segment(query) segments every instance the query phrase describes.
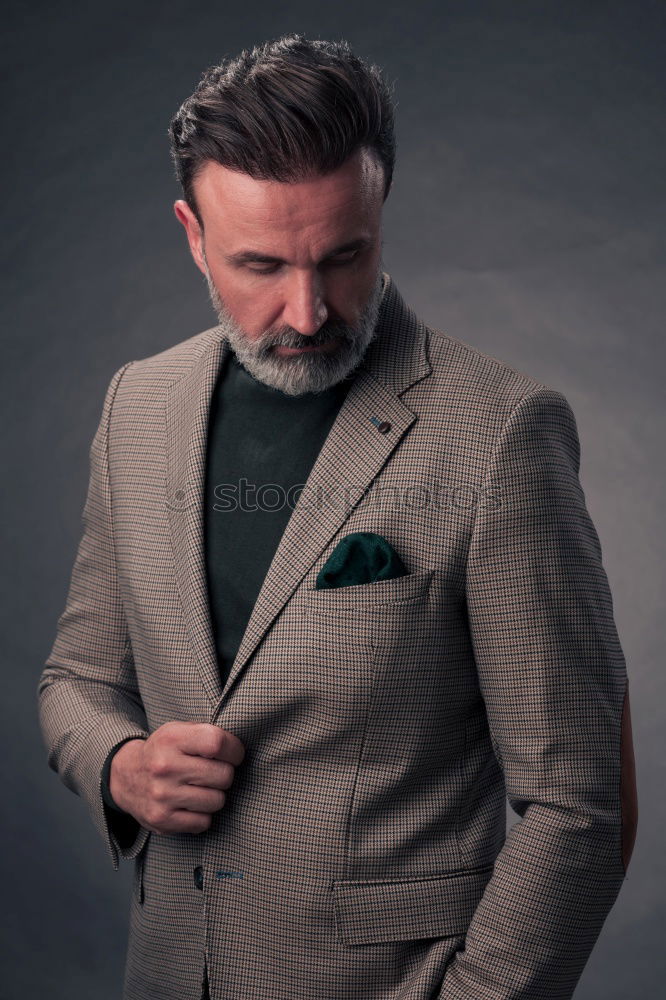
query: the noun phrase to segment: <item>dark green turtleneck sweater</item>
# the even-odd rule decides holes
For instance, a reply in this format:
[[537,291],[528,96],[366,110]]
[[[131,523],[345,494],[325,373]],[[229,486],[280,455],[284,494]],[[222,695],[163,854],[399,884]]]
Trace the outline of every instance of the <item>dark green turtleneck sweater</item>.
[[[223,686],[228,676],[262,584],[294,506],[314,464],[355,376],[348,377],[324,392],[291,396],[257,381],[239,362],[230,349],[217,379],[209,414],[204,501],[205,556],[211,620]],[[124,741],[113,747],[106,760],[102,784],[104,799],[111,809],[116,809],[108,788],[111,758]],[[126,836],[130,843],[137,831],[136,821],[123,812],[130,824]]]
[[303,486],[328,434],[351,382],[347,379],[323,393],[289,396],[254,379],[230,351],[212,400],[208,442],[205,497],[205,545],[211,616],[222,681],[226,680],[266,574],[296,502]]

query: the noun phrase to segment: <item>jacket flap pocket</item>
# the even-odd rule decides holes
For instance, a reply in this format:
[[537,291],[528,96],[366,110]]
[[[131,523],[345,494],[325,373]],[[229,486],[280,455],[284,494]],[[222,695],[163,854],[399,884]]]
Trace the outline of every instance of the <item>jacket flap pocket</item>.
[[493,865],[471,871],[437,875],[401,881],[333,881],[333,892],[338,935],[345,944],[366,944],[434,937],[446,937],[465,933],[493,870]]

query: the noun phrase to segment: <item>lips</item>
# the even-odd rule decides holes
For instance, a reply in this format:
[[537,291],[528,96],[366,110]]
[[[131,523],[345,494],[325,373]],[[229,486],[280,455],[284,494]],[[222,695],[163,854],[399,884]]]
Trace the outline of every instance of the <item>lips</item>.
[[284,345],[276,345],[273,347],[273,351],[280,356],[292,356],[308,352],[330,350],[332,346],[333,341],[329,341],[321,345],[311,345],[301,348],[288,347]]

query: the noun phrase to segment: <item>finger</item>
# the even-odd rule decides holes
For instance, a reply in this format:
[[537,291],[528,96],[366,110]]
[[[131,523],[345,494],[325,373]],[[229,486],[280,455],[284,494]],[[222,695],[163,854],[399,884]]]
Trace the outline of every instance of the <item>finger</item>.
[[200,813],[184,809],[174,811],[172,815],[166,832],[183,833],[202,833],[209,829],[212,821],[212,816],[208,813]]
[[184,755],[182,759],[186,764],[187,770],[183,770],[179,776],[182,783],[217,789],[228,789],[234,781],[235,769],[233,765],[227,762],[188,755]]
[[213,724],[203,723],[183,723],[177,730],[176,744],[182,753],[230,762],[236,766],[241,763],[245,755],[245,748],[239,739],[231,732]]
[[210,788],[194,785],[185,784],[179,786],[177,791],[171,798],[170,805],[173,810],[184,809],[194,812],[209,813],[215,812],[222,808],[226,800],[226,793],[223,789]]
[[221,729],[224,739],[218,753],[214,755],[217,759],[228,762],[235,766],[239,766],[242,762],[245,756],[245,748],[243,744],[236,735],[228,730]]

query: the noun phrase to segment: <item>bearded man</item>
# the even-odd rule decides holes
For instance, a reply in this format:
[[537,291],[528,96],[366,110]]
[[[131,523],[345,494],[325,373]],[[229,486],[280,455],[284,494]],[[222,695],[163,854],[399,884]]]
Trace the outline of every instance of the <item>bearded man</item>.
[[[220,323],[148,358],[127,362],[111,378],[93,445],[83,528],[66,606],[39,685],[39,713],[50,766],[86,802],[116,870],[122,857],[135,863],[124,1000],[552,1000],[570,997],[625,877],[635,835],[637,810],[627,676],[598,538],[578,479],[580,450],[574,414],[562,392],[420,321],[403,300],[382,261],[382,210],[391,186],[395,155],[391,95],[379,69],[359,60],[347,45],[292,35],[267,43],[210,69],[170,122],[171,149],[184,196],[174,204]],[[520,818],[506,834],[506,796]]]

